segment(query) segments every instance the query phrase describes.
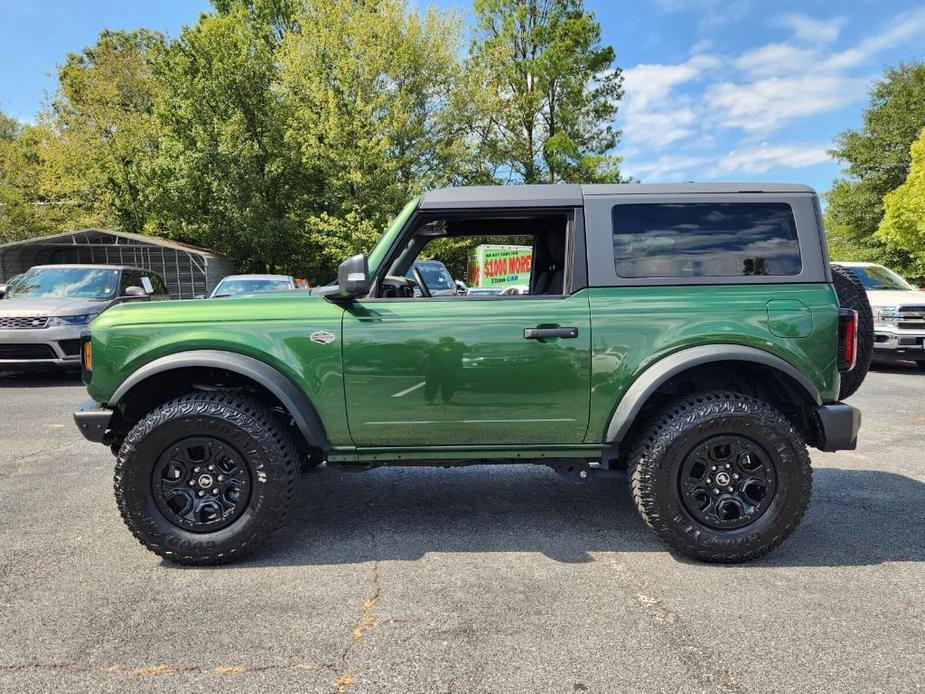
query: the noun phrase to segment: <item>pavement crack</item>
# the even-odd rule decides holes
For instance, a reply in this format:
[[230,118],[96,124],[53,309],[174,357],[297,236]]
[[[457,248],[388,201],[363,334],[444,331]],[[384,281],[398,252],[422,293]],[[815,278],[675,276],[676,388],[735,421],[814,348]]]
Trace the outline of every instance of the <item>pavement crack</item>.
[[[353,683],[353,675],[350,670],[350,655],[369,630],[375,627],[376,623],[373,619],[372,614],[382,592],[382,583],[379,577],[379,560],[375,558],[378,554],[375,534],[370,534],[370,541],[373,551],[373,565],[372,569],[373,589],[372,594],[363,601],[363,606],[356,624],[350,634],[350,642],[341,654],[340,660],[341,664],[339,677],[334,681],[334,691],[338,694],[345,694],[347,690]],[[371,500],[367,507],[373,506]]]

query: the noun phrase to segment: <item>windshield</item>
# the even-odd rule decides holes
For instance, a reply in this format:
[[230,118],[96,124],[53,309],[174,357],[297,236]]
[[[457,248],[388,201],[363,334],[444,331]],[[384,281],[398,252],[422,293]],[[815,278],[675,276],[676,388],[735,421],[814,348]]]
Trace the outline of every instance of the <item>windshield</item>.
[[283,290],[291,289],[291,285],[288,280],[282,279],[231,279],[222,281],[215,290],[214,296],[223,296],[239,294]]
[[415,279],[413,269],[417,269],[421,274],[423,279],[432,295],[449,294],[456,294],[456,288],[453,279],[446,268],[442,263],[436,262],[431,263],[425,262],[416,262],[406,275],[409,279]]
[[7,297],[11,298],[20,297],[72,297],[104,300],[116,296],[119,283],[119,270],[60,267],[62,268],[33,268],[15,279],[9,284]]
[[899,275],[883,266],[874,265],[872,266],[852,267],[848,268],[854,273],[867,290],[911,290],[915,288],[911,285]]

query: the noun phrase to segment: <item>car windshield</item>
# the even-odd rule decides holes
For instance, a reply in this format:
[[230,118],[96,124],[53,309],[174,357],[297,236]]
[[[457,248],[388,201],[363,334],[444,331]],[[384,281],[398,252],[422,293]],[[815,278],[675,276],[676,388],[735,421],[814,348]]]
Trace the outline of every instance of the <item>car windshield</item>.
[[412,270],[417,269],[421,274],[423,279],[432,295],[447,294],[455,294],[456,290],[455,284],[452,277],[444,265],[438,262],[416,262],[406,275],[409,279],[416,279]]
[[45,297],[73,297],[104,300],[116,296],[119,283],[119,271],[99,268],[33,268],[13,280],[8,287],[7,296],[11,298],[22,297],[40,298]]
[[291,286],[288,280],[282,279],[235,279],[225,280],[220,283],[215,292],[215,296],[225,296],[246,293],[264,292],[290,289]]
[[870,266],[856,266],[848,268],[857,276],[866,289],[873,290],[911,290],[915,288],[899,275],[885,267],[877,265]]

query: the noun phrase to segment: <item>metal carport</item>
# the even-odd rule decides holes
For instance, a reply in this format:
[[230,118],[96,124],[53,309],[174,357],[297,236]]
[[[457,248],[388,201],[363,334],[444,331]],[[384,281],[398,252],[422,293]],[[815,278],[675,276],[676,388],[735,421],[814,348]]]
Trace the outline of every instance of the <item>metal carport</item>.
[[219,281],[235,270],[232,261],[223,256],[204,249],[171,240],[125,232],[97,229],[80,230],[8,243],[0,246],[0,281],[4,281],[37,265],[83,263],[121,265],[140,267],[158,273],[164,280],[171,296],[177,299],[209,294]]

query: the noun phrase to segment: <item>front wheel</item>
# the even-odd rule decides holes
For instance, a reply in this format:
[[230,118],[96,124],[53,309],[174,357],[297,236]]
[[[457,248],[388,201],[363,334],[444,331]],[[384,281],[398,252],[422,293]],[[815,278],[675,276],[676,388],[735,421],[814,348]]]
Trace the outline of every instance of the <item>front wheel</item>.
[[153,410],[128,433],[117,457],[114,482],[115,495],[124,521],[137,539],[151,551],[171,562],[196,565],[220,564],[237,559],[261,544],[283,523],[292,495],[297,467],[291,442],[268,408],[256,400],[220,393],[195,393],[173,400]]
[[766,403],[740,394],[718,392],[691,397],[665,409],[640,435],[630,454],[630,484],[634,502],[645,523],[671,547],[689,557],[704,561],[728,563],[748,561],[764,555],[785,540],[797,526],[808,504],[811,491],[811,466],[804,441],[786,417]]

